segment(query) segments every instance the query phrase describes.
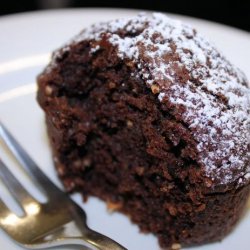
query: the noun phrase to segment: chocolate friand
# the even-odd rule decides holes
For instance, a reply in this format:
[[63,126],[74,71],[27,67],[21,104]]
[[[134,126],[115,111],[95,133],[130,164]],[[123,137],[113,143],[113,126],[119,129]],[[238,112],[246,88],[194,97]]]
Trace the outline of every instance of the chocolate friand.
[[127,214],[140,228],[142,232],[152,233],[157,236],[162,247],[197,245],[220,240],[231,231],[242,213],[249,195],[250,185],[250,146],[249,142],[250,106],[248,82],[243,73],[234,66],[204,38],[191,27],[169,18],[162,14],[141,14],[132,18],[122,19],[94,25],[84,30],[66,45],[55,52],[50,63],[38,77],[38,102],[45,112],[48,132],[52,147],[55,165],[65,187],[68,192],[81,192],[84,198],[95,196],[105,201],[111,208]]

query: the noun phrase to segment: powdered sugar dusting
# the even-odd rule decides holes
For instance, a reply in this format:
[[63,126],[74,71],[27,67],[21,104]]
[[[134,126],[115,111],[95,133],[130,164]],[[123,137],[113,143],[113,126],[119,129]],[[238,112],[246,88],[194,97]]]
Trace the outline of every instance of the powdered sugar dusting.
[[[184,107],[182,119],[187,124],[197,143],[197,150],[199,154],[199,162],[205,169],[205,175],[213,180],[217,178],[220,184],[225,184],[238,180],[240,184],[250,180],[250,155],[249,151],[250,143],[250,93],[245,76],[228,62],[208,41],[198,34],[193,28],[178,21],[173,20],[162,14],[156,13],[150,15],[142,14],[130,19],[123,19],[95,25],[87,29],[75,38],[75,43],[85,39],[99,41],[105,39],[117,48],[118,55],[121,59],[132,61],[137,67],[139,76],[144,80],[148,87],[155,85],[159,88],[158,98],[161,103],[168,102],[177,108]],[[94,45],[90,52],[96,52],[101,45]],[[125,31],[125,35],[121,35],[121,30]]]

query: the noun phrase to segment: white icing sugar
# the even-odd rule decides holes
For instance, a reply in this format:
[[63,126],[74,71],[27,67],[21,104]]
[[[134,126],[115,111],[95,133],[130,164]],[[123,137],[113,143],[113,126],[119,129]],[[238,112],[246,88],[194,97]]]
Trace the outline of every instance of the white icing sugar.
[[159,92],[158,98],[162,103],[163,99],[166,95],[165,93],[161,92],[160,94]]
[[[247,81],[244,75],[234,67],[204,38],[198,34],[193,28],[178,21],[173,20],[162,14],[155,13],[151,15],[141,14],[132,18],[122,19],[95,25],[85,30],[75,38],[74,43],[85,39],[90,40],[101,41],[104,34],[106,40],[117,48],[118,55],[121,59],[134,61],[140,76],[146,83],[148,87],[155,85],[159,88],[158,98],[161,103],[167,101],[177,107],[184,107],[183,118],[197,142],[197,150],[199,154],[199,162],[205,167],[206,175],[212,179],[218,178],[222,185],[240,179],[243,175],[244,179],[250,180],[250,174],[244,175],[246,172],[250,172],[250,155],[249,151],[250,137],[250,89],[246,87]],[[95,52],[99,47],[95,45],[89,53]],[[129,34],[121,35],[121,31],[125,31]]]
[[91,48],[90,52],[93,53],[94,53],[100,49],[100,45],[96,45],[98,46]]
[[244,175],[244,177],[245,179],[249,179],[250,177],[250,172]]

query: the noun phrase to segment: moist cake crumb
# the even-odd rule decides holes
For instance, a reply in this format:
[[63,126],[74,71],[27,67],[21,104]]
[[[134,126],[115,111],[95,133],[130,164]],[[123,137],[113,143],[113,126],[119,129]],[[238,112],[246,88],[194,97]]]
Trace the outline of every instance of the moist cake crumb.
[[209,42],[195,30],[189,26],[159,13],[141,14],[135,17],[96,24],[84,30],[62,48],[54,52],[51,62],[38,77],[38,102],[45,112],[48,132],[58,173],[68,192],[81,192],[85,200],[89,196],[97,196],[106,202],[110,208],[126,213],[140,228],[143,232],[152,233],[157,236],[162,247],[176,249],[185,246],[197,245],[220,240],[230,232],[240,217],[245,206],[249,193],[250,171],[250,92],[247,79],[241,71],[235,67]]

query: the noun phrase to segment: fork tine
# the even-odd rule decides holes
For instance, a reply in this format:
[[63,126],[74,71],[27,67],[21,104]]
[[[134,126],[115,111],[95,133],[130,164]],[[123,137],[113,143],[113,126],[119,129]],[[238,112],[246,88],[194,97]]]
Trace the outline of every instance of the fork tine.
[[52,183],[49,179],[40,169],[37,165],[26,152],[10,133],[4,126],[0,120],[0,136],[6,145],[15,157],[19,162],[25,169],[25,170],[29,172],[35,182],[39,184],[39,185],[45,192],[48,197],[48,198],[52,197],[54,192],[58,197],[59,194],[63,194],[64,193]]
[[25,211],[25,203],[26,205],[32,202],[36,202],[36,201],[26,190],[20,183],[12,173],[3,162],[0,158],[0,177],[5,185],[11,193],[19,203]]

